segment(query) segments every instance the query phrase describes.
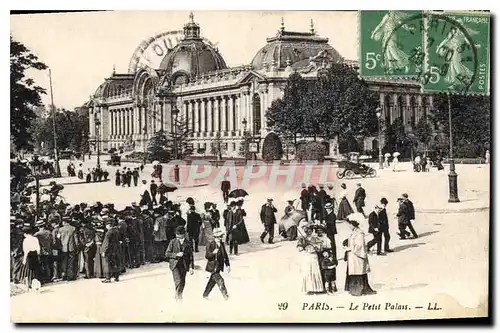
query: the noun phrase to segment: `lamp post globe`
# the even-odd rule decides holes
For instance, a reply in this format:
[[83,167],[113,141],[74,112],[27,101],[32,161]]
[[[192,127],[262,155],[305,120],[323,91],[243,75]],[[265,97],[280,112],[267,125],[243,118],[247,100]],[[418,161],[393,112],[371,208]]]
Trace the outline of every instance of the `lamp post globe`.
[[382,115],[380,106],[376,110],[376,114],[378,122],[378,146],[379,154],[378,158],[379,162],[379,169],[383,169],[383,164],[382,147],[381,128],[381,115]]

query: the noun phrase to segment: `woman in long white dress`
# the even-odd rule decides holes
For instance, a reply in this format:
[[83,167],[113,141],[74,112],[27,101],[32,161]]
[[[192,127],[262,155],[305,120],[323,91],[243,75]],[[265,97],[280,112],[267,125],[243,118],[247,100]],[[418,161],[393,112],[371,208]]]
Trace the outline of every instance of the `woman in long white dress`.
[[348,220],[348,224],[352,231],[348,239],[344,240],[344,244],[347,248],[346,254],[347,256],[347,266],[345,288],[352,296],[360,296],[377,293],[370,287],[368,280],[368,274],[370,271],[370,266],[368,260],[368,253],[366,248],[364,232],[359,227],[358,221]]
[[297,246],[298,251],[301,252],[300,257],[302,259],[301,263],[302,283],[302,291],[310,295],[320,293],[324,293],[325,291],[318,259],[317,252],[320,248],[322,242],[313,234],[313,230],[311,226],[307,226],[304,228],[305,236],[298,237]]

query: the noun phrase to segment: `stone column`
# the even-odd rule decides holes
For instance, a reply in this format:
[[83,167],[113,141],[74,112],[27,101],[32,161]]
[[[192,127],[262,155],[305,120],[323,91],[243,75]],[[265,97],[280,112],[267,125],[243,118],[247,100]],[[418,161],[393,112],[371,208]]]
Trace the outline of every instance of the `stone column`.
[[189,127],[189,125],[190,117],[188,111],[188,105],[186,101],[183,101],[182,104],[182,113],[184,116],[185,125],[186,131]]
[[202,132],[202,133],[207,131],[206,122],[207,113],[206,106],[206,102],[203,98],[200,102],[200,110],[201,125],[200,132]]
[[214,104],[215,106],[214,100],[209,98],[207,101],[206,105],[207,109],[207,115],[206,130],[208,133],[208,137],[212,136],[212,132],[214,114],[215,110],[214,109]]
[[191,101],[187,101],[187,111],[189,119],[189,120],[187,123],[187,127],[191,132],[193,129],[193,122],[194,118],[193,111],[193,106]]
[[193,107],[194,113],[194,133],[199,133],[200,131],[200,112],[199,103],[198,99],[193,101],[194,105],[194,109]]
[[392,122],[399,117],[398,112],[398,96],[397,94],[393,94],[393,104],[391,112],[391,120]]
[[227,131],[226,124],[227,126],[227,101],[226,96],[222,96],[221,105],[220,121],[219,125],[220,127],[220,131],[225,132]]
[[267,126],[266,127],[265,116],[265,112],[267,108],[267,102],[266,104],[267,98],[267,89],[266,87],[263,91],[263,92],[261,95],[261,106],[260,110],[261,132],[262,133],[264,132]]
[[214,107],[213,126],[215,134],[220,132],[220,124],[221,106],[220,97],[216,97],[214,101],[215,102]]
[[245,130],[244,129],[242,122],[244,117],[247,121],[247,130],[248,128],[249,123],[248,122],[248,118],[246,117],[245,102],[244,104],[245,98],[244,93],[240,93],[238,99],[238,110],[236,120],[236,128],[241,131]]
[[[228,119],[227,119],[229,126],[228,125],[229,131],[230,132],[231,132],[235,130],[234,127],[234,100],[232,95],[231,95],[229,96],[228,97],[229,108],[228,115]],[[232,134],[229,135],[232,136]]]

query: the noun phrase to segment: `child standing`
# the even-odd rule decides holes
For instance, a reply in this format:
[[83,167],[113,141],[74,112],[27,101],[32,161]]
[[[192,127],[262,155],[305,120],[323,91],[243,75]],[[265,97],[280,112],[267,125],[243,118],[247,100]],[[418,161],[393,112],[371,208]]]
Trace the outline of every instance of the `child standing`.
[[337,292],[336,281],[336,268],[338,264],[337,259],[333,257],[331,251],[323,251],[323,257],[321,260],[321,268],[325,283],[325,289],[327,290],[328,294],[332,294],[333,292]]

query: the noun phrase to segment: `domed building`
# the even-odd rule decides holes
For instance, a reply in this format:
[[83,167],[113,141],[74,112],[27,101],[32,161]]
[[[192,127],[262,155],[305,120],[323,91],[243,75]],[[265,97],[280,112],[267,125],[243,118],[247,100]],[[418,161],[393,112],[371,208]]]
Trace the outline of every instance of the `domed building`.
[[[114,148],[122,148],[126,150],[143,150],[149,138],[159,130],[169,135],[180,130],[189,134],[187,138],[195,154],[200,148],[205,150],[205,154],[210,154],[215,138],[221,138],[224,155],[234,156],[238,154],[245,131],[251,135],[253,142],[252,148],[259,152],[261,143],[267,134],[265,113],[273,101],[282,97],[289,74],[299,72],[303,77],[315,79],[319,69],[333,62],[348,62],[328,43],[328,39],[318,36],[312,24],[308,32],[294,32],[286,30],[283,23],[275,36],[266,39],[266,44],[255,54],[249,66],[228,67],[221,53],[210,41],[203,37],[201,29],[191,14],[182,31],[165,32],[142,42],[133,54],[127,74],[112,73],[97,89],[87,104],[90,114],[90,140],[98,139],[104,151]],[[389,124],[399,117],[403,119],[408,131],[412,131],[420,119],[430,112],[433,97],[420,95],[420,84],[403,81],[373,80],[368,84],[380,94],[380,102],[385,123]],[[365,143],[365,150],[378,149],[379,141],[375,138],[368,138]],[[330,155],[338,154],[338,145],[333,140],[330,144]],[[156,64],[151,63],[152,58],[157,59]]]

